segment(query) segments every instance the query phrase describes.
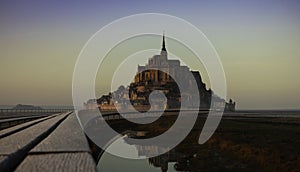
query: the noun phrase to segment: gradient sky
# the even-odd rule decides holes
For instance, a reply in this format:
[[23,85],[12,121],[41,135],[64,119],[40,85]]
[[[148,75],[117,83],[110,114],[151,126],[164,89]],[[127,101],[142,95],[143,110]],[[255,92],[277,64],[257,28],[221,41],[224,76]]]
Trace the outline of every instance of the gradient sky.
[[[0,90],[0,105],[12,105],[20,103],[42,105],[72,105],[72,76],[75,63],[80,50],[89,38],[102,27],[118,18],[138,13],[152,12],[169,14],[185,19],[199,28],[213,44],[219,54],[223,64],[227,80],[228,96],[237,101],[238,108],[249,109],[300,109],[300,82],[299,78],[300,70],[300,1],[292,0],[212,1],[141,1],[137,0],[133,1],[39,1],[25,0],[21,1],[9,0],[0,0],[0,75],[1,79]],[[157,48],[161,48],[159,42]]]

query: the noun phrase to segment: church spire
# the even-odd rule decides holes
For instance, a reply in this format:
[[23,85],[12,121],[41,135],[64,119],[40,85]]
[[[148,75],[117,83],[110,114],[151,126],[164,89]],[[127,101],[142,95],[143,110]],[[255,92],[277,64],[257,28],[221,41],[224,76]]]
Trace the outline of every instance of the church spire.
[[167,51],[165,45],[165,34],[163,32],[163,38],[162,47],[162,51]]
[[161,48],[161,51],[160,56],[162,61],[167,62],[167,52],[165,42],[165,33],[163,33],[162,50]]

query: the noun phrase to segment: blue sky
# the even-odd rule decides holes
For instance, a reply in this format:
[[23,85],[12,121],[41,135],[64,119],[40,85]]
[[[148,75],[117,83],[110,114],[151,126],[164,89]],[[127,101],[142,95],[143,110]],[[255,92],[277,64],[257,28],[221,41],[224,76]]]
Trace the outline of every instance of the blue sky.
[[235,1],[231,0],[225,1],[127,1],[40,1],[26,0],[22,1],[4,0],[0,2],[0,75],[2,80],[0,88],[1,104],[13,104],[22,103],[29,104],[52,105],[57,104],[68,105],[72,104],[71,87],[73,70],[77,56],[85,43],[94,33],[107,24],[118,18],[138,13],[152,12],[170,14],[187,20],[203,31],[218,51],[224,66],[228,87],[228,96],[236,100],[239,108],[277,108],[292,109],[299,108],[300,103],[300,83],[299,79],[300,67],[300,54],[299,50],[300,40],[300,1],[294,0],[272,0]]

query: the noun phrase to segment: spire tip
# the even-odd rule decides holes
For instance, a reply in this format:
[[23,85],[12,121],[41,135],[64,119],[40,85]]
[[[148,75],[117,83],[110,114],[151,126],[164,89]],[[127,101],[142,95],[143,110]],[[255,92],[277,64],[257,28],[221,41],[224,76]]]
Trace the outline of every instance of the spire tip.
[[165,42],[165,31],[163,31],[163,40],[162,47],[162,51],[166,51]]

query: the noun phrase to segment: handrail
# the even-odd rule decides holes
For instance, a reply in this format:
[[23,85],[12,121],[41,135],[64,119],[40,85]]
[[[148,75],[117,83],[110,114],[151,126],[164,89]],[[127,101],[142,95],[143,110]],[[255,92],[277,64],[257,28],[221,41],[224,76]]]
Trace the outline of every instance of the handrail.
[[0,109],[0,113],[31,113],[29,112],[35,113],[36,111],[36,113],[40,112],[44,113],[42,112],[61,112],[72,111],[75,109],[67,108],[56,108],[54,109]]

